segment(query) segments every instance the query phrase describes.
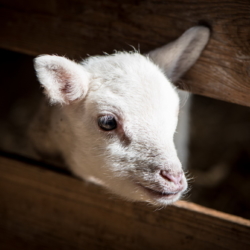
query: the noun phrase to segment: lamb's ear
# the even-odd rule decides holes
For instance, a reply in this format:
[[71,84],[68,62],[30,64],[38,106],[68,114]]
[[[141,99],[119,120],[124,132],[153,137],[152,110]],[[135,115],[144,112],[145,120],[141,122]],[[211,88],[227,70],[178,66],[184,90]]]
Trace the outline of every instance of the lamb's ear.
[[88,90],[89,82],[89,74],[83,66],[63,57],[46,55],[38,56],[34,61],[34,66],[37,73],[37,76],[42,86],[44,87],[46,95],[47,95],[51,103],[69,104],[71,102],[81,98],[84,98]]
[[173,82],[179,79],[197,60],[208,41],[210,32],[208,28],[201,26],[197,26],[187,30],[181,37],[174,41],[164,46],[159,48],[152,51],[148,54],[152,61],[156,64],[163,69],[167,77]]

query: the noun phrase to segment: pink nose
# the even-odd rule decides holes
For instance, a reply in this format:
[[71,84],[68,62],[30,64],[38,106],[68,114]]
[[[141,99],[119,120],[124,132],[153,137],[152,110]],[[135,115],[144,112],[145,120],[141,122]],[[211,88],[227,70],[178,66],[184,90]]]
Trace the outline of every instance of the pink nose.
[[169,172],[165,170],[161,170],[161,172],[160,173],[163,178],[170,182],[172,182],[176,184],[176,185],[181,183],[182,178],[183,174],[183,172],[173,173],[169,173]]

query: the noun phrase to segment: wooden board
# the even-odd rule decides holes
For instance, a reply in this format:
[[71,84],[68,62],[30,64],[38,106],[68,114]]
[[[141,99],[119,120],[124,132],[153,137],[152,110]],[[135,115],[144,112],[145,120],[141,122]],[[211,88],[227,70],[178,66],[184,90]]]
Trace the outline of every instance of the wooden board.
[[145,1],[126,0],[122,1],[102,0],[91,1],[87,0],[48,0],[38,1],[0,0],[0,32],[1,36],[0,47],[11,50],[34,55],[46,53],[64,55],[78,59],[86,57],[87,54],[93,55],[120,49],[130,50],[132,45],[144,52],[164,44],[176,38],[187,29],[198,24],[204,24],[211,27],[212,35],[209,44],[198,62],[189,72],[179,85],[191,92],[244,105],[250,106],[250,2],[246,0],[234,1],[235,0],[219,1],[212,0],[198,1],[183,0],[179,1],[155,1],[151,0]]
[[50,170],[38,167],[32,165],[1,157],[0,164],[0,249],[6,250],[10,249],[41,250],[68,249],[72,250],[77,249],[135,249],[139,250],[162,249],[239,249],[243,250],[250,249],[250,221],[215,211],[190,203],[181,201],[172,206],[160,210],[142,203],[132,203],[113,198],[99,187],[91,184],[87,184],[82,181],[67,175],[54,172]]

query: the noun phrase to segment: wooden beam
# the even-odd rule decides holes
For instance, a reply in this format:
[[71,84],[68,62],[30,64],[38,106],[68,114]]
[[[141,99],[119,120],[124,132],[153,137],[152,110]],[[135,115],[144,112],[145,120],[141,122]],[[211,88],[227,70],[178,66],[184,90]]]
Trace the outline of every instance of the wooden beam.
[[1,36],[0,43],[0,48],[3,48],[33,55],[44,54],[44,53],[65,55],[78,59],[83,58],[88,54],[92,55],[100,54],[104,51],[109,53],[114,50],[131,49],[129,45],[140,46],[142,53],[164,44],[176,38],[187,29],[198,24],[208,24],[212,30],[212,36],[206,49],[197,63],[179,84],[183,88],[195,93],[244,105],[250,106],[250,52],[249,48],[250,34],[250,5],[248,0],[237,1],[231,0],[217,2],[209,0],[201,1],[191,1],[187,0],[177,1],[155,1],[151,0],[143,1],[127,0],[123,1],[101,0],[92,1],[88,0],[65,0],[61,1],[53,0],[34,1],[30,0],[25,1],[13,0],[0,0],[0,32]]
[[32,165],[1,157],[0,164],[0,249],[23,249],[27,250],[36,249],[52,250],[57,249],[138,249],[200,249],[250,249],[250,221],[215,211],[190,203],[182,201],[160,210],[143,203],[132,203],[113,198],[99,187],[91,184],[87,184],[82,181],[67,175],[57,173],[47,169],[36,167]]

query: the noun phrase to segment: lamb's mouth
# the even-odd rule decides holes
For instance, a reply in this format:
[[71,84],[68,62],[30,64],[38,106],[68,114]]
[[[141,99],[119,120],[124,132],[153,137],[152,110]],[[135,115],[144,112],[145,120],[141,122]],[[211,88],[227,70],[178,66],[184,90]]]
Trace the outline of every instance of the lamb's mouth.
[[149,195],[154,197],[157,198],[172,198],[177,195],[181,193],[179,192],[182,190],[178,190],[174,192],[167,192],[155,190],[144,186],[140,184],[138,185],[145,190]]

